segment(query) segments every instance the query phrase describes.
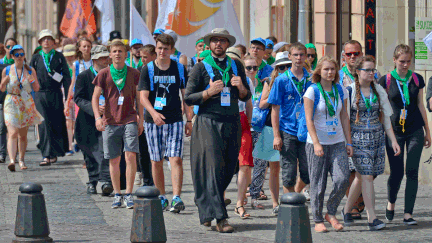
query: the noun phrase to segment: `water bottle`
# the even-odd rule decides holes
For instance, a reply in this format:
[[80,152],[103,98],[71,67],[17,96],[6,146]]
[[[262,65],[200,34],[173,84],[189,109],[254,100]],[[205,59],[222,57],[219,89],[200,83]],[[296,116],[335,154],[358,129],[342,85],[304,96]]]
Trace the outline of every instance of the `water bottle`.
[[103,95],[101,95],[99,101],[99,105],[101,106],[105,106],[105,99]]

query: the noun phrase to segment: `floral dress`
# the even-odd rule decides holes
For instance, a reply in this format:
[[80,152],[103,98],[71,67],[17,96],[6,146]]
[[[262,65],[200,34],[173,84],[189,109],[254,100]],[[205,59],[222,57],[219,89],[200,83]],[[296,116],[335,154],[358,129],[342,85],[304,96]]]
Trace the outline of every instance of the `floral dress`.
[[[12,126],[18,128],[22,128],[27,127],[33,125],[38,125],[44,120],[40,113],[36,109],[34,101],[31,94],[32,88],[27,76],[22,77],[22,89],[20,89],[20,82],[14,69],[11,69],[9,75],[10,81],[7,85],[7,95],[4,102],[4,116],[5,122],[7,126]],[[29,73],[25,70],[25,75]],[[27,92],[23,96],[22,93]]]

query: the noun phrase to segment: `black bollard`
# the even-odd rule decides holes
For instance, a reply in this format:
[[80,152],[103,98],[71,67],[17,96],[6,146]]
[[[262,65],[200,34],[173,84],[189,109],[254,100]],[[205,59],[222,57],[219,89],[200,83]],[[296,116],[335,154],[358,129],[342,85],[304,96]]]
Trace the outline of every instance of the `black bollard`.
[[287,193],[282,196],[280,200],[281,204],[279,210],[277,222],[276,237],[275,242],[280,243],[286,243],[290,242],[295,243],[312,243],[312,238],[309,217],[308,209],[306,205],[305,206],[306,199],[304,195],[297,193]]
[[12,242],[17,243],[32,242],[30,243],[49,242],[53,242],[52,238],[49,237],[50,232],[44,197],[44,195],[40,192],[43,190],[42,185],[31,182],[25,182],[18,188],[21,193],[18,197],[17,210],[15,226],[15,232],[16,238]]
[[131,235],[130,239],[132,243],[147,242],[158,242],[162,243],[167,241],[166,233],[161,202],[161,201],[158,197],[160,194],[159,190],[156,187],[144,186],[136,190],[135,194],[138,198],[134,200],[134,209],[132,222]]

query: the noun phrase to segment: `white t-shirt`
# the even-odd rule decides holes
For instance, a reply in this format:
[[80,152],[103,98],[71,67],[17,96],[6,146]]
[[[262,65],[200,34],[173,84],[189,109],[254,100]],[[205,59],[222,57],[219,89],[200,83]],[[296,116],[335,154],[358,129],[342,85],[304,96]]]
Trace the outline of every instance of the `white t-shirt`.
[[79,63],[79,72],[77,73],[80,73],[90,68],[91,65],[92,67],[92,60],[91,60],[87,62],[83,61],[85,60],[80,60]]
[[[243,112],[246,111],[246,102],[240,101],[239,99],[238,104],[239,108],[239,112]],[[250,88],[250,90],[253,96],[255,93],[255,86],[254,88],[253,83],[247,76],[247,81]]]
[[[336,122],[335,129],[336,135],[328,135],[328,126],[329,122],[334,122],[335,119],[330,117],[328,113],[327,106],[326,106],[324,97],[320,93],[320,98],[317,106],[315,112],[314,119],[314,123],[318,138],[321,145],[331,145],[346,141],[343,131],[341,123],[340,114],[342,107],[342,103],[340,97],[339,98],[338,105],[336,113]],[[315,96],[313,87],[309,87],[303,96],[313,101]],[[348,92],[343,86],[344,98],[346,101],[348,98]],[[307,143],[313,144],[313,142],[308,131],[307,139]],[[346,109],[346,104],[344,105],[345,109]]]

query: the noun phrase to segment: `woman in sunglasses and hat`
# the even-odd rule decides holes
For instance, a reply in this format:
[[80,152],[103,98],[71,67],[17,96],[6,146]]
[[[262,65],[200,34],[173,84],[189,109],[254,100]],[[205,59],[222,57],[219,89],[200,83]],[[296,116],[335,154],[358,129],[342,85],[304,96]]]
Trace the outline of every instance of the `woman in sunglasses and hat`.
[[22,171],[23,170],[27,169],[24,159],[27,143],[27,134],[29,126],[39,124],[43,121],[43,118],[36,109],[34,101],[30,93],[32,89],[37,92],[40,89],[35,70],[27,65],[23,47],[19,45],[15,45],[10,51],[10,52],[15,64],[9,66],[2,71],[2,80],[0,86],[0,90],[3,92],[7,91],[7,95],[4,102],[4,117],[8,132],[8,144],[7,144],[10,161],[8,168],[11,172],[15,171],[15,165],[18,147],[19,149],[19,165]]
[[6,55],[1,59],[0,60],[0,64],[7,64],[9,65],[14,63],[14,59],[13,59],[11,54],[11,50],[14,46],[18,44],[16,40],[13,38],[8,38],[5,42],[5,43],[4,47],[6,51]]

